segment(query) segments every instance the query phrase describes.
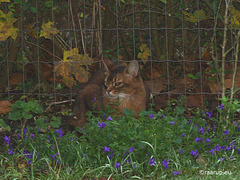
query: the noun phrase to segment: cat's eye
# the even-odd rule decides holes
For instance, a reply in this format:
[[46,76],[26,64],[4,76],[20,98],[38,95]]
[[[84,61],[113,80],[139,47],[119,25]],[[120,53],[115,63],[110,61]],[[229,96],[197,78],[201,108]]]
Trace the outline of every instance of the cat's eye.
[[122,85],[122,82],[118,82],[114,85],[118,86]]

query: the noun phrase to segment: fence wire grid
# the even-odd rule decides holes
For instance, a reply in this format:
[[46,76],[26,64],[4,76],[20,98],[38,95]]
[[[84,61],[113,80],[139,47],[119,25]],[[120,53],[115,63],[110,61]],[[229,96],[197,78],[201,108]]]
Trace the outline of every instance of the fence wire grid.
[[[77,92],[81,87],[81,83],[87,82],[92,73],[98,69],[100,60],[103,56],[117,63],[123,64],[135,59],[139,62],[142,77],[147,83],[156,103],[162,104],[164,98],[168,100],[181,94],[185,94],[190,106],[205,108],[213,96],[218,99],[221,95],[221,78],[223,55],[227,51],[225,59],[226,90],[230,90],[229,82],[234,71],[234,63],[240,60],[236,59],[238,52],[237,45],[239,41],[238,37],[240,17],[240,3],[236,1],[229,1],[213,0],[209,1],[193,0],[145,0],[135,1],[117,0],[113,1],[101,0],[67,0],[63,1],[52,0],[18,1],[1,3],[1,22],[3,26],[9,18],[13,18],[10,30],[13,32],[5,39],[1,38],[0,62],[1,74],[1,99],[17,97],[37,97],[40,102],[45,100],[56,101],[74,98]],[[229,2],[227,30],[225,36],[226,2]],[[238,72],[236,78],[235,88],[240,88],[240,83],[237,79]],[[0,35],[7,37],[2,28]],[[14,27],[18,29],[14,34]],[[80,68],[77,73],[75,68]],[[59,66],[64,63],[68,65]],[[10,12],[11,16],[6,16]],[[225,52],[222,51],[225,46]]]

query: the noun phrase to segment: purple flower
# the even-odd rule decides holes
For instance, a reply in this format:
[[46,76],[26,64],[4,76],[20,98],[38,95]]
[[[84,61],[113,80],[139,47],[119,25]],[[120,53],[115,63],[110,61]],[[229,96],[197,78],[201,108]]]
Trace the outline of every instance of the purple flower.
[[232,147],[226,146],[225,150],[228,151],[232,149]]
[[156,164],[155,159],[154,158],[150,158],[149,163],[151,166]]
[[195,139],[196,142],[201,142],[202,139],[197,137]]
[[210,118],[212,118],[210,117],[214,114],[211,112],[206,112],[207,117]]
[[221,110],[224,110],[224,105],[222,104],[218,106]]
[[210,139],[207,137],[205,140],[206,143],[210,143]]
[[223,162],[225,159],[226,158],[218,158],[220,159],[218,160]]
[[113,154],[110,154],[109,157],[110,160],[113,156]]
[[225,135],[229,134],[229,132],[230,131],[226,130],[224,132]]
[[24,154],[26,158],[32,159],[33,155],[33,152],[30,153],[26,150],[24,150],[23,153]]
[[186,136],[183,132],[181,136],[181,137],[185,137]]
[[215,131],[217,124],[215,121],[214,124],[213,130]]
[[198,129],[199,132],[203,134],[204,134],[204,127],[202,127]]
[[8,150],[8,154],[14,154],[14,151],[9,149]]
[[30,136],[32,139],[36,137],[35,136],[34,134],[30,134]]
[[64,136],[64,131],[62,131],[62,128],[59,128],[59,129],[55,131],[55,132],[59,134],[59,138],[60,138]]
[[27,164],[29,164],[33,161],[29,160],[28,159]]
[[239,124],[235,121],[234,120],[233,125],[237,127],[238,125]]
[[176,175],[180,175],[180,170],[178,171],[173,171],[173,174]]
[[117,169],[121,167],[120,163],[116,162],[115,168]]
[[210,150],[211,154],[214,154],[215,150],[213,149]]
[[96,103],[96,97],[94,97],[94,103]]
[[54,149],[56,147],[53,145],[52,144],[51,149]]
[[183,154],[183,149],[180,148],[180,149],[177,150],[182,154]]
[[112,121],[112,117],[110,116],[105,120],[109,120]]
[[190,154],[194,157],[193,158],[197,156],[198,156],[198,151],[196,151],[198,150],[194,151],[192,149]]
[[129,152],[134,152],[134,150],[133,146],[129,148]]
[[4,138],[4,143],[9,145],[9,143],[11,139],[9,136],[9,139],[6,135]]
[[192,120],[190,120],[186,123],[191,124],[192,122]]
[[100,127],[102,130],[106,125],[106,124],[102,122],[98,122],[99,126],[97,127]]
[[25,127],[23,134],[24,132],[24,136],[26,134],[27,130]]
[[52,160],[56,158],[54,157],[59,154],[57,152],[56,154],[50,155],[50,157]]
[[164,161],[162,161],[162,162],[164,169],[165,170],[168,166],[168,164],[169,160],[164,159]]
[[154,117],[154,114],[150,114],[149,117],[151,119],[155,118]]
[[170,122],[171,125],[174,125],[176,123],[174,122]]
[[18,132],[17,137],[17,139],[20,139],[20,134]]
[[221,151],[222,147],[221,149],[221,145],[220,147],[218,143],[217,145],[216,145],[214,150],[219,151]]
[[104,149],[104,153],[109,152],[110,152],[110,147],[109,149],[106,145],[105,147],[101,147]]

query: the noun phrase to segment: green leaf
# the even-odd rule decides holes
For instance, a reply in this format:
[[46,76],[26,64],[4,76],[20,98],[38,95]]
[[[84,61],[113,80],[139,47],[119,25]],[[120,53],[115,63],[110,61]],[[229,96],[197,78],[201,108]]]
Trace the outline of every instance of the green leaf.
[[30,119],[34,116],[31,114],[29,114],[25,112],[22,113],[24,119]]
[[37,13],[37,9],[34,7],[30,7],[30,9],[33,13]]
[[180,115],[184,113],[185,112],[185,108],[183,107],[177,106],[175,109],[176,113]]
[[50,125],[54,128],[59,128],[61,124],[61,119],[59,118],[53,118],[54,120],[50,122]]
[[200,78],[201,72],[200,71],[195,74],[197,75],[191,74],[187,74],[187,78],[188,77],[192,79],[196,80]]
[[45,129],[47,128],[47,125],[44,121],[45,117],[44,117],[37,119],[35,122],[35,123],[37,126],[38,127]]
[[14,108],[15,108],[15,107],[19,109],[24,108],[22,107],[26,104],[24,103],[26,102],[20,100],[16,101],[14,104],[13,103],[11,107]]
[[0,127],[9,131],[11,131],[10,125],[9,127],[6,123],[5,123],[3,119],[0,119]]
[[46,3],[45,1],[45,6],[49,8],[52,7],[52,1],[47,1]]
[[162,3],[166,4],[167,2],[167,0],[160,0]]
[[23,5],[24,4],[23,0],[14,0],[15,5],[16,4],[20,4]]
[[12,111],[12,109],[9,114],[9,119],[14,120],[21,120],[23,116],[22,115],[21,111],[19,110]]

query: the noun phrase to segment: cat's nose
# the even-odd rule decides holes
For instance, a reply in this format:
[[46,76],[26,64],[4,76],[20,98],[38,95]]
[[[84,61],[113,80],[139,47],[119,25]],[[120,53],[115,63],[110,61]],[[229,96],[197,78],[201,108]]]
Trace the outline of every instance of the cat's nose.
[[111,90],[112,89],[108,89],[105,91],[109,94]]
[[111,86],[110,88],[109,86],[106,90],[107,93],[109,94],[112,90]]

